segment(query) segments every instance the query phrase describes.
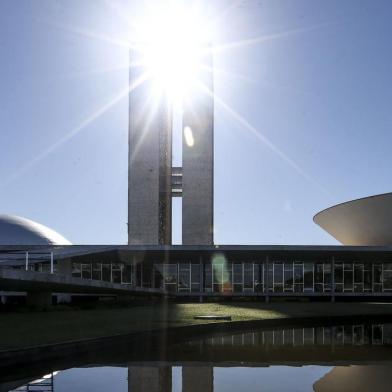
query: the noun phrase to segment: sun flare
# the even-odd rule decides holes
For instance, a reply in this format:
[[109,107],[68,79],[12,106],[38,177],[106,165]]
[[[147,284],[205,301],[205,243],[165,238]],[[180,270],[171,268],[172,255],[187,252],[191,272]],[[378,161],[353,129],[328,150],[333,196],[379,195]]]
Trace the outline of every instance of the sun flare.
[[166,93],[172,101],[180,100],[186,95],[188,91],[196,86],[204,67],[203,60],[211,49],[209,44],[210,36],[208,29],[204,27],[202,18],[193,10],[188,9],[176,2],[171,2],[168,7],[161,9],[155,9],[153,14],[146,14],[137,26],[136,31],[137,42],[133,45],[139,55],[135,65],[143,67],[149,78],[153,81],[154,92],[158,97]]

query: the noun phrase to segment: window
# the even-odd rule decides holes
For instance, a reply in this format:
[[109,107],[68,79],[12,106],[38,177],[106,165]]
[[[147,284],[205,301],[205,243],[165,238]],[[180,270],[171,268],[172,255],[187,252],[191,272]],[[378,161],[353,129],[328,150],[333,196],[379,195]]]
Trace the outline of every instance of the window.
[[314,288],[315,292],[322,293],[324,290],[324,264],[322,263],[316,263],[314,267]]
[[342,284],[343,282],[343,264],[341,263],[335,263],[335,272],[334,270],[335,278],[335,284]]
[[354,263],[354,291],[357,292],[363,292],[364,288],[364,283],[363,285],[364,279],[364,265],[360,263]]
[[382,264],[374,264],[373,267],[373,276],[374,280],[373,285],[373,291],[376,292],[381,292],[382,290]]
[[234,263],[232,264],[233,274],[233,291],[236,292],[242,292],[243,284],[243,276],[242,263]]
[[154,287],[157,288],[163,288],[163,281],[164,283],[163,274],[163,264],[154,264]]
[[105,281],[111,281],[111,265],[109,264],[102,264],[102,280]]
[[323,263],[316,263],[315,266],[315,277],[314,275],[315,283],[318,284],[323,284],[324,282],[324,275],[323,277],[324,271],[324,267]]
[[199,292],[200,290],[200,264],[191,264],[191,291],[194,292]]
[[263,292],[263,264],[257,263],[255,263],[254,266],[254,288],[256,292]]
[[176,292],[177,290],[177,264],[165,264],[163,265],[164,277],[164,289],[170,292]]
[[309,291],[313,291],[313,281],[314,277],[313,276],[313,272],[314,264],[312,263],[304,263],[304,291],[311,292]]
[[122,281],[121,277],[122,271],[122,265],[118,263],[113,263],[112,266],[112,282],[115,283],[121,283]]
[[143,263],[142,268],[142,277],[143,287],[150,288],[152,287],[153,265],[149,263]]
[[223,264],[219,263],[220,264],[216,263],[217,264],[213,264],[213,291],[216,292],[222,292],[223,290]]
[[364,291],[368,291],[366,292],[372,291],[372,265],[368,263],[366,264],[364,264]]
[[267,274],[268,287],[267,288],[268,291],[273,291],[273,263],[269,262],[271,263],[268,263]]
[[251,291],[253,291],[254,276],[253,271],[253,263],[243,263],[244,273],[244,290]]
[[231,262],[227,262],[227,263],[223,265],[223,278],[222,276],[223,282],[223,291],[226,292],[232,292],[232,264]]
[[331,291],[332,281],[332,274],[331,272],[332,268],[331,263],[324,263],[324,291],[327,292]]
[[123,265],[122,276],[122,283],[125,284],[132,284],[132,265],[128,264],[124,264],[126,265]]
[[72,263],[72,276],[75,277],[80,278],[81,276],[81,265],[78,263]]
[[189,263],[179,263],[178,268],[178,290],[181,291],[190,291],[191,286],[190,282],[191,276],[190,277],[191,272]]
[[287,292],[292,292],[294,288],[294,280],[293,263],[291,262],[285,262],[284,265],[284,291]]
[[294,291],[297,292],[303,292],[303,263],[301,262],[295,262],[294,265]]
[[349,292],[353,291],[353,264],[351,263],[344,263],[344,291],[349,291]]
[[392,270],[385,271],[384,269],[384,276],[383,287],[384,291],[387,290],[392,290]]
[[82,264],[81,266],[82,274],[82,278],[85,279],[91,279],[91,264]]
[[102,264],[100,263],[93,263],[92,266],[92,279],[97,280],[102,280]]
[[211,292],[212,290],[212,268],[211,263],[207,263],[205,264],[204,265],[204,280],[203,278],[204,284],[204,288],[205,292]]
[[284,266],[282,262],[274,262],[273,278],[274,280],[274,292],[283,292],[283,266]]

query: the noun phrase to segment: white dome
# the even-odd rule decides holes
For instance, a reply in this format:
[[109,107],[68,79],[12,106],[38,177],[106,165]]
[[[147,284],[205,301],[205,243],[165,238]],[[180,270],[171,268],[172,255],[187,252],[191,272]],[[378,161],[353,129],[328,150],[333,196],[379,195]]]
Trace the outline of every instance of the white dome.
[[6,215],[0,214],[0,245],[71,245],[71,243],[57,232],[43,225],[28,219],[12,215]]

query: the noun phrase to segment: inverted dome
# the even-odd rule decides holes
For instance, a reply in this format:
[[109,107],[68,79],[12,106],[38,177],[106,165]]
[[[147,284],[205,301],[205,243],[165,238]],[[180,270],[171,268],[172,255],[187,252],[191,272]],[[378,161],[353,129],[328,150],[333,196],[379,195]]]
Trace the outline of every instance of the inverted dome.
[[392,193],[385,193],[350,201],[333,206],[322,211],[315,215],[313,219],[315,223],[322,227],[327,232],[344,245],[381,246],[392,246]]
[[0,245],[71,245],[71,243],[57,232],[41,224],[28,219],[12,215],[8,215],[0,214]]

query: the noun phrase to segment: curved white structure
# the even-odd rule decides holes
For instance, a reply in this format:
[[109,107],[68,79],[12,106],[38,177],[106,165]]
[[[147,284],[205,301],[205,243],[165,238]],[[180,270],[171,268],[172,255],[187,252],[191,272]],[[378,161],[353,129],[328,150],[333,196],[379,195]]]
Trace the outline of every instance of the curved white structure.
[[28,219],[12,215],[0,215],[0,245],[71,245],[71,243],[57,232],[43,225]]
[[392,246],[392,193],[386,193],[349,201],[333,206],[322,211],[315,215],[313,221],[344,245],[379,246]]

